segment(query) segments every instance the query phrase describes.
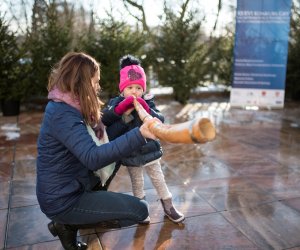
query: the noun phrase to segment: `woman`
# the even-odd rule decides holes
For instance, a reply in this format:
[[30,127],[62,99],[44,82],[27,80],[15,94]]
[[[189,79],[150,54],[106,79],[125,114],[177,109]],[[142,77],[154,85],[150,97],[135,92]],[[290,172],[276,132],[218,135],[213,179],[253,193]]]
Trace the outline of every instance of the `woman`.
[[109,143],[97,146],[88,132],[87,125],[95,129],[99,138],[103,135],[103,126],[100,121],[101,117],[100,108],[101,102],[97,95],[100,88],[99,84],[100,76],[100,66],[93,57],[83,53],[70,52],[64,56],[52,71],[49,78],[48,88],[50,100],[46,107],[38,140],[37,175],[36,193],[41,210],[51,221],[48,227],[53,236],[58,236],[65,249],[87,249],[87,244],[80,242],[76,242],[76,236],[79,228],[93,227],[98,223],[106,221],[117,222],[119,226],[129,226],[145,220],[148,216],[148,210],[147,203],[135,197],[119,193],[110,192],[105,190],[93,191],[99,187],[99,178],[94,175],[94,171],[104,167],[125,157],[146,144],[145,138],[157,139],[148,129],[148,125],[154,120],[147,121],[139,128],[134,129]]

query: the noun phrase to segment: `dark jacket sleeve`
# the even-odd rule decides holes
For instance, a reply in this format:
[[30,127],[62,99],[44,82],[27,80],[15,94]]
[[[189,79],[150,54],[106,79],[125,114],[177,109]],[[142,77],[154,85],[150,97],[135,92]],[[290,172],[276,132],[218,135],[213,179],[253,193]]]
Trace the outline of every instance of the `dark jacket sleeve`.
[[109,140],[113,140],[121,135],[122,135],[128,131],[129,131],[129,129],[128,124],[127,124],[123,121],[122,116],[119,115],[114,112],[115,107],[125,98],[122,97],[118,97],[111,99],[108,103],[108,104],[102,111],[102,115],[101,119],[103,123],[106,127],[107,135],[108,133]]
[[116,122],[121,122],[123,117],[117,114],[116,114],[114,110],[115,108],[124,98],[121,97],[111,98],[107,105],[102,111],[102,117],[101,119],[104,125],[108,127],[109,126]]
[[99,169],[128,156],[134,151],[138,149],[146,143],[138,128],[134,129],[110,142],[99,146],[95,144],[92,138],[89,134],[80,114],[72,111],[68,111],[64,112],[60,112],[55,115],[51,123],[52,125],[52,134],[67,147],[86,167],[93,171]]

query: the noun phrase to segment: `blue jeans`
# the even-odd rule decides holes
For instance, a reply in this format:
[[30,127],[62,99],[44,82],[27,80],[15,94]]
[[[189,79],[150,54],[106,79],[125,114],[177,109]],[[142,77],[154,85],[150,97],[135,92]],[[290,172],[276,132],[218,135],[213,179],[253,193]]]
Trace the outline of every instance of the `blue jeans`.
[[106,221],[118,220],[119,224],[121,227],[134,225],[143,220],[146,219],[149,214],[148,211],[148,204],[143,200],[141,200],[133,196],[124,194],[107,191],[91,191],[87,192],[84,192],[78,202],[68,211],[50,218],[58,223],[65,224],[85,225],[90,224],[95,224]]

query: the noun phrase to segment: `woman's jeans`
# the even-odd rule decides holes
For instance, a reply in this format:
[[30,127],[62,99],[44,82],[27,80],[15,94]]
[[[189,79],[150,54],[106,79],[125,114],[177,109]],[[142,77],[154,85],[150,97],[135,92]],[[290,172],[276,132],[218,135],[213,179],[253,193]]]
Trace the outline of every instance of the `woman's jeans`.
[[56,222],[63,224],[83,225],[92,224],[96,225],[98,223],[106,221],[112,221],[117,220],[121,227],[130,226],[137,223],[142,221],[147,218],[148,214],[148,204],[143,200],[141,200],[133,196],[124,194],[107,191],[91,191],[87,192],[84,192],[78,202],[68,211],[50,218]]

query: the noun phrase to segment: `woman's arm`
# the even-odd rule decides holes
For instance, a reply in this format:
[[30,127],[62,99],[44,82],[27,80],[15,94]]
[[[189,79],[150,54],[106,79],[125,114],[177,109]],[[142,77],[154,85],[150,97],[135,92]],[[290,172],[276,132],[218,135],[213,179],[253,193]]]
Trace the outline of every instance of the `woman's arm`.
[[[51,123],[51,130],[54,137],[58,140],[77,158],[88,168],[92,170],[96,170],[101,168],[130,155],[132,151],[139,149],[143,145],[147,143],[141,132],[142,131],[144,135],[147,135],[148,131],[143,131],[138,128],[134,129],[110,142],[99,146],[97,146],[88,132],[85,124],[79,112],[72,110],[62,110],[55,114]],[[150,132],[148,136],[152,136]]]

